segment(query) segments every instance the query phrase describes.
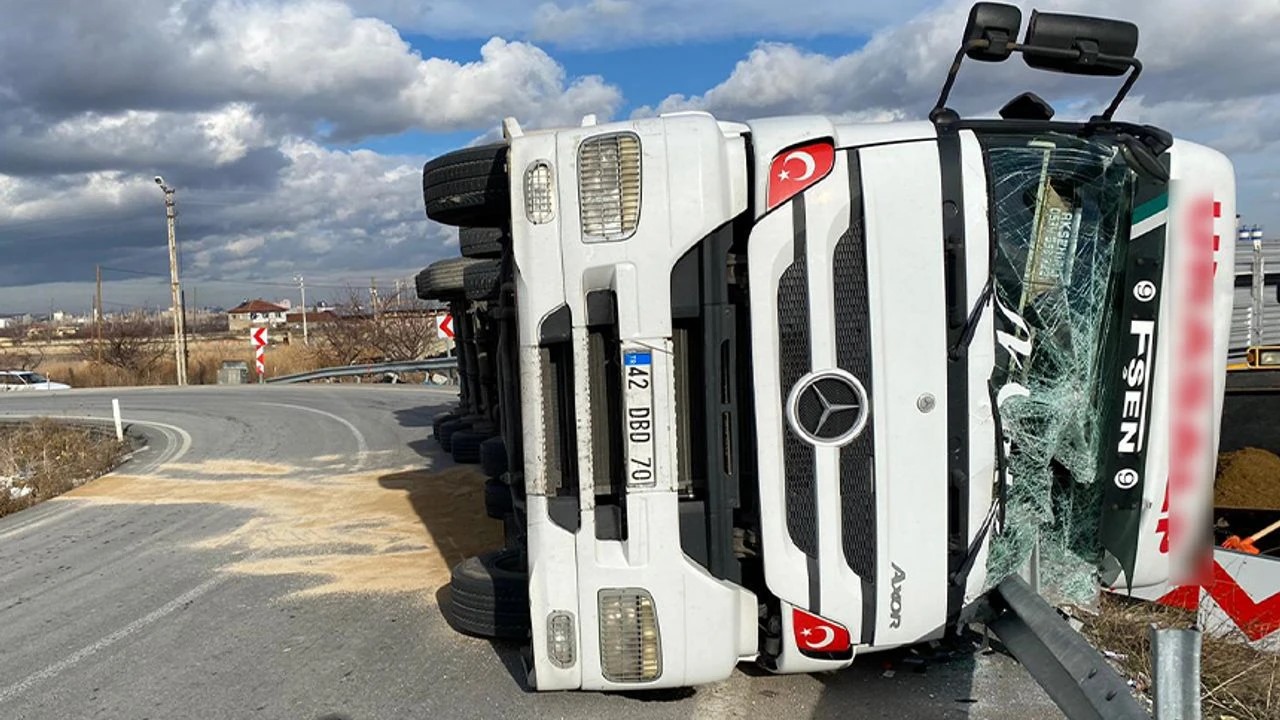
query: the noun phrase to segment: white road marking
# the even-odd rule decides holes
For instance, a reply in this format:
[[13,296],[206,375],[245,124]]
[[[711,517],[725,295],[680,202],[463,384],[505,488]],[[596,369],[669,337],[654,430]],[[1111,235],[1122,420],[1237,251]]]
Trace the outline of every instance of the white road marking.
[[[166,463],[179,461],[192,447],[192,437],[187,431],[177,426],[162,422],[123,418],[122,422],[128,425],[139,425],[156,428],[165,436],[166,446],[159,454],[158,458],[152,461],[148,470],[152,470]],[[109,416],[77,415],[67,415],[60,418],[66,420],[84,420],[114,423],[114,418]],[[34,419],[38,417],[50,417],[46,415],[14,414],[0,413],[0,417],[8,419]]]
[[52,679],[78,663],[136,633],[151,624],[171,614],[226,580],[227,576],[218,575],[204,582],[148,614],[134,621],[117,631],[83,648],[10,686],[0,690],[0,705],[24,693],[39,683]]
[[332,419],[346,426],[355,438],[357,446],[357,460],[352,470],[356,471],[361,470],[366,462],[369,451],[365,437],[357,427],[343,417],[327,411],[305,406],[291,404],[262,402],[257,404],[291,409],[314,413]]

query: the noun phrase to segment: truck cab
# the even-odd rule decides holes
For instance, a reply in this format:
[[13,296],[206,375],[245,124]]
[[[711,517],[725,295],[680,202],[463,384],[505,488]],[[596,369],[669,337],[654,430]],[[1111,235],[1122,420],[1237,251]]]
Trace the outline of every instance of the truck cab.
[[[1012,574],[1034,577],[1043,595],[1072,601],[1104,587],[1120,593],[1167,582],[1196,540],[1170,536],[1212,483],[1233,290],[1232,261],[1235,210],[1233,170],[1224,155],[1156,128],[1113,120],[1116,105],[1087,121],[1059,122],[1049,104],[1028,92],[1014,97],[997,118],[964,119],[945,104],[961,60],[1000,61],[1017,52],[1039,69],[1127,78],[1121,97],[1137,77],[1137,28],[1122,22],[1038,12],[1021,44],[1018,9],[979,2],[936,109],[920,121],[865,124],[807,115],[731,122],[700,112],[533,131],[507,118],[503,143],[428,162],[423,181],[428,216],[450,224],[495,228],[502,248],[466,267],[501,280],[479,302],[497,329],[489,352],[498,368],[489,425],[506,453],[509,542],[522,576],[530,677],[537,690],[683,687],[719,681],[744,661],[781,673],[839,670],[861,654],[937,639],[984,615],[990,589]],[[475,302],[419,283],[425,296]]]

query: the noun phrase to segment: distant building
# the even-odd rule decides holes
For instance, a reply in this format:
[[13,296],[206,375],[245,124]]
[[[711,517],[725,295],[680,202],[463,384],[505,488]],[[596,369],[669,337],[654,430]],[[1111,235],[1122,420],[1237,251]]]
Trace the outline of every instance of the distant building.
[[[304,313],[307,325],[336,321],[340,319],[339,315],[332,310],[326,309],[318,309]],[[289,311],[286,316],[287,325],[301,327],[303,320],[303,313],[300,311]]]
[[243,303],[227,312],[229,331],[234,332],[246,330],[253,327],[268,326],[277,326],[285,324],[288,308],[268,302],[259,298]]

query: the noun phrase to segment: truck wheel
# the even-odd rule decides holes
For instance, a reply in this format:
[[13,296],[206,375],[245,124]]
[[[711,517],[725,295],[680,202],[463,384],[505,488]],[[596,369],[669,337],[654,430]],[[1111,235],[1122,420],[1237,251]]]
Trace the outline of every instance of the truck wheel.
[[462,149],[445,154],[426,163],[423,170],[423,198],[427,217],[441,224],[462,227],[500,227],[507,222],[510,212],[508,176],[506,171],[507,147],[504,142],[480,147]]
[[487,516],[493,519],[502,520],[505,516],[513,511],[513,502],[510,486],[500,480],[489,478],[485,484],[485,506]]
[[480,444],[491,436],[486,433],[478,432],[473,429],[455,432],[450,438],[450,451],[455,462],[461,464],[471,464],[478,463],[480,459]]
[[[427,267],[421,274],[425,274],[425,278],[422,282],[415,281],[419,287],[426,286],[426,296],[422,299],[434,299],[441,300],[459,297],[465,293],[465,278],[468,268],[483,261],[464,258],[451,258],[435,262]],[[423,294],[420,289],[419,294]]]
[[453,568],[451,575],[450,596],[446,618],[455,629],[464,633],[487,638],[522,639],[527,637],[530,627],[526,564],[521,553],[511,550],[502,550],[464,560]]
[[462,257],[482,259],[495,259],[501,257],[506,236],[505,232],[498,228],[461,228],[459,235],[459,250]]
[[480,260],[465,269],[464,278],[464,285],[465,295],[468,300],[477,301],[491,300],[497,298],[501,282],[501,265],[499,260]]
[[432,423],[433,431],[433,437],[439,442],[440,436],[440,429],[443,424],[450,421],[461,419],[461,415],[455,412],[447,412],[438,415],[434,418]]
[[446,422],[441,425],[438,435],[438,441],[442,449],[447,452],[451,452],[451,442],[453,435],[458,432],[467,430],[471,427],[471,423],[466,420],[460,419]]
[[507,472],[508,461],[504,438],[500,437],[492,437],[480,443],[479,452],[479,460],[482,471],[488,478],[499,478]]

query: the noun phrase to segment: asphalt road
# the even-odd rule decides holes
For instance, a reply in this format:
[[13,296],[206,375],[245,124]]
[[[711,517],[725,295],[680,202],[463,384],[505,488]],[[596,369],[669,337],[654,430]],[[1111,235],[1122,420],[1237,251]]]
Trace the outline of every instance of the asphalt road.
[[978,653],[916,669],[897,657],[866,656],[847,671],[826,676],[771,676],[742,671],[720,685],[682,692],[630,696],[587,693],[533,693],[527,689],[516,648],[458,635],[446,626],[436,602],[451,563],[500,542],[500,528],[483,514],[481,480],[473,469],[455,467],[429,440],[431,417],[452,399],[442,391],[402,386],[253,386],[95,391],[0,397],[0,416],[110,417],[110,398],[119,397],[126,420],[148,445],[117,471],[56,500],[0,520],[0,718],[194,718],[369,719],[396,718],[951,718],[1061,718],[1020,667],[1003,655]]

